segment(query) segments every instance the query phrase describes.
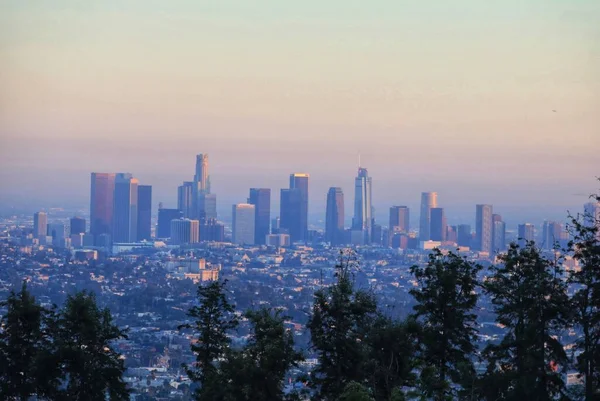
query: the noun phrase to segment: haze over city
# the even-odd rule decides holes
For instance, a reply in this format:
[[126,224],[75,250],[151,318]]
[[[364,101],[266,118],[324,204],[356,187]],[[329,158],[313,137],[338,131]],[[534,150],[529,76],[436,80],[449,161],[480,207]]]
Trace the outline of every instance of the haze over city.
[[563,2],[527,1],[490,2],[466,1],[452,5],[439,2],[378,1],[374,3],[341,1],[288,3],[261,2],[131,1],[77,2],[60,0],[50,3],[29,1],[5,2],[0,6],[0,139],[1,143],[0,202],[4,208],[64,206],[88,208],[90,171],[127,171],[154,187],[154,201],[175,207],[176,187],[187,178],[196,153],[210,153],[213,188],[219,195],[219,214],[227,214],[232,203],[244,201],[249,187],[284,188],[290,172],[303,171],[311,173],[310,214],[323,218],[327,188],[338,185],[350,196],[359,156],[372,177],[375,214],[386,218],[389,205],[406,204],[417,210],[421,191],[437,191],[450,218],[473,219],[473,204],[490,203],[508,219],[541,221],[545,218],[563,218],[567,209],[577,210],[593,188],[598,166],[600,69],[600,7],[593,1]]

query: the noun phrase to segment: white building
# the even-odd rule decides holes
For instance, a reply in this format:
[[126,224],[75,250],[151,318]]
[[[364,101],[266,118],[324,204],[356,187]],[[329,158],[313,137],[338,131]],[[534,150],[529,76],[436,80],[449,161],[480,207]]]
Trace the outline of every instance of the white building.
[[246,245],[253,245],[255,242],[254,234],[255,230],[255,206],[250,204],[238,204],[232,206],[232,217],[233,225],[232,236],[233,234],[232,242],[237,244]]

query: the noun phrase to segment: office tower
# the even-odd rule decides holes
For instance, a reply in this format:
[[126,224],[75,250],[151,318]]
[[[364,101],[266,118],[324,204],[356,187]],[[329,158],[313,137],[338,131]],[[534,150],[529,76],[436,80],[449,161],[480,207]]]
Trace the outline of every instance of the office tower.
[[210,219],[217,219],[217,205],[216,194],[200,193],[198,199],[198,211],[197,215],[199,220]]
[[90,233],[96,238],[102,234],[112,234],[113,215],[114,197],[115,179],[116,174],[112,173],[91,173],[91,187],[90,210]]
[[81,248],[84,246],[85,242],[85,238],[86,234],[82,233],[76,233],[70,235],[71,245],[71,247],[76,248]]
[[541,240],[543,249],[553,249],[557,244],[561,242],[561,235],[563,230],[561,224],[555,221],[544,221],[543,225],[542,236]]
[[137,240],[138,199],[138,180],[134,178],[128,173],[118,173],[115,177],[113,213],[113,237],[112,239],[114,243],[131,243]]
[[371,242],[371,230],[373,221],[372,198],[372,178],[369,176],[366,168],[359,167],[357,176],[355,180],[354,215],[352,225],[352,231],[362,231],[364,235],[364,239],[363,243],[368,244]]
[[206,219],[200,223],[200,241],[219,242],[225,242],[224,225],[217,222],[216,219]]
[[419,239],[422,241],[426,241],[430,240],[430,231],[431,221],[430,210],[437,207],[437,192],[423,192],[421,195],[420,218],[419,231]]
[[521,247],[525,247],[527,242],[534,241],[535,237],[535,228],[533,224],[528,223],[518,224],[518,245]]
[[52,244],[55,246],[65,246],[65,225],[62,223],[51,223],[47,225],[47,235],[52,237]]
[[[497,252],[506,250],[506,226],[504,221],[495,219],[497,220],[493,220],[493,228],[492,251]],[[493,216],[498,216],[497,214]]]
[[390,232],[409,233],[409,208],[406,206],[390,206],[389,221],[389,228]]
[[170,225],[170,233],[171,243],[177,245],[190,244],[194,244],[199,242],[199,221],[182,218],[180,219],[171,220]]
[[455,226],[447,226],[446,231],[446,241],[455,244],[458,242],[457,231],[457,227]]
[[181,219],[183,216],[182,212],[178,209],[172,209],[160,208],[158,212],[158,220],[156,236],[158,238],[165,239],[170,237],[171,231],[171,221],[174,220]]
[[270,218],[271,196],[271,190],[268,188],[251,188],[249,193],[248,204],[251,204],[255,206],[255,236],[254,234],[255,243],[260,245],[265,244],[266,238],[270,231]]
[[152,193],[152,186],[148,185],[138,185],[138,206],[137,229],[137,241],[147,240],[148,242],[151,238],[151,233]]
[[187,218],[192,217],[193,213],[193,197],[194,183],[190,181],[185,181],[182,185],[178,187],[178,197],[177,208],[182,211],[183,215]]
[[198,154],[196,157],[196,165],[192,191],[193,191],[192,198],[192,202],[193,214],[195,218],[206,217],[205,206],[201,204],[202,200],[202,195],[211,193],[210,192],[209,163],[208,156],[207,154]]
[[279,232],[285,232],[289,234],[292,242],[302,241],[303,242],[307,240],[308,232],[308,185],[309,175],[302,173],[295,173],[290,175],[290,188],[281,190],[280,194],[281,198],[280,205],[280,228]]
[[584,222],[588,227],[597,226],[597,231],[596,237],[600,242],[600,202],[589,202],[584,205]]
[[472,238],[471,227],[470,225],[464,224],[460,224],[462,225],[458,225],[457,232],[457,241],[459,246],[464,247],[471,247]]
[[35,238],[45,237],[47,234],[47,214],[44,212],[34,212],[33,227],[33,234]]
[[255,227],[255,206],[250,204],[237,204],[232,206],[232,219],[233,223],[232,234],[232,242],[237,244],[246,245],[250,245],[254,244],[255,238],[254,239]]
[[338,245],[343,244],[344,236],[344,197],[342,189],[338,187],[331,187],[328,192],[327,196],[326,217],[325,237],[325,241],[330,243],[332,245]]
[[492,205],[478,204],[476,207],[476,250],[483,252],[491,253],[492,249],[492,221],[493,209]]
[[86,221],[84,218],[78,217],[72,217],[70,220],[70,235],[85,233],[86,231]]
[[278,233],[280,229],[280,217],[278,216],[276,217],[274,217],[271,221],[271,233]]
[[434,241],[438,241],[442,242],[446,240],[446,235],[447,225],[446,218],[444,213],[444,209],[436,207],[430,209],[430,239]]
[[373,219],[373,222],[371,226],[371,232],[370,236],[371,244],[383,245],[383,228],[380,224],[375,224]]

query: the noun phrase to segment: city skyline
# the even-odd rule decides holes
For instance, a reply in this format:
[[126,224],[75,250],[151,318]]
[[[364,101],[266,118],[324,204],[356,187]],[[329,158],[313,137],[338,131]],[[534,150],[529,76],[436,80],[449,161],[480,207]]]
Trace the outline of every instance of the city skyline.
[[358,152],[378,184],[373,203],[381,213],[388,205],[408,203],[414,211],[414,194],[433,189],[443,198],[447,216],[470,213],[470,204],[491,203],[508,216],[516,216],[523,205],[536,204],[540,216],[556,219],[582,202],[579,194],[591,192],[596,171],[600,100],[598,8],[591,2],[478,2],[470,0],[452,6],[432,0],[414,3],[381,1],[376,8],[367,3],[317,2],[251,6],[235,0],[210,6],[190,1],[141,4],[107,1],[97,5],[59,0],[50,4],[35,2],[5,2],[0,5],[1,104],[0,113],[0,203],[5,209],[16,204],[34,208],[50,204],[85,205],[89,199],[83,190],[87,171],[134,171],[141,182],[153,183],[153,198],[175,208],[171,195],[182,182],[192,180],[186,164],[199,150],[215,156],[211,161],[211,192],[219,194],[221,206],[244,200],[248,187],[283,188],[286,180],[279,171],[308,171],[312,178],[311,210],[325,210],[325,194],[331,186],[340,186],[349,198],[353,184],[342,178],[355,169]]

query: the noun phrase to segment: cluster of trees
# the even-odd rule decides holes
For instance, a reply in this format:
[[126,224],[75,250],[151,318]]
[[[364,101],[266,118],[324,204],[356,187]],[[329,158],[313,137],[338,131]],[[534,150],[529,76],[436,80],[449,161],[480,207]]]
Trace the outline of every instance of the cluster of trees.
[[24,283],[19,292],[11,292],[4,304],[8,311],[0,322],[0,400],[24,400],[34,397],[39,400],[57,400],[124,401],[129,399],[129,391],[122,377],[125,367],[119,354],[111,347],[114,340],[125,337],[125,333],[113,324],[110,311],[98,307],[93,293],[79,292],[69,296],[61,310],[44,308],[36,302]]
[[[499,263],[484,273],[482,266],[454,252],[432,251],[426,265],[410,268],[418,284],[410,291],[416,302],[413,314],[402,320],[392,320],[382,311],[372,291],[355,288],[353,276],[355,262],[351,254],[342,254],[336,275],[336,283],[315,293],[314,303],[307,327],[311,334],[312,350],[317,354],[318,364],[307,380],[315,399],[329,401],[474,400],[495,401],[600,399],[600,237],[597,226],[578,216],[571,218],[572,239],[567,252],[557,250],[549,258],[531,242],[522,247],[512,243],[507,252],[499,256]],[[198,341],[191,346],[198,360],[189,371],[190,376],[199,386],[195,396],[199,400],[282,400],[298,398],[301,394],[284,395],[285,373],[303,358],[295,349],[291,336],[284,329],[284,316],[267,308],[245,313],[254,331],[248,344],[240,350],[231,349],[227,333],[237,327],[233,306],[228,303],[224,283],[214,283],[198,289],[200,305],[190,311],[196,333]],[[491,300],[497,323],[504,327],[505,335],[499,343],[490,344],[482,350],[477,347],[478,326],[475,312],[483,295]],[[580,394],[568,393],[564,373],[571,368],[577,369],[585,384]],[[569,356],[559,338],[571,328],[581,332]],[[563,271],[565,254],[579,261],[579,270],[568,272]],[[476,363],[486,368],[475,371]]]

